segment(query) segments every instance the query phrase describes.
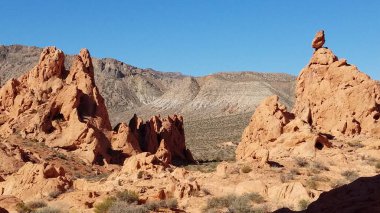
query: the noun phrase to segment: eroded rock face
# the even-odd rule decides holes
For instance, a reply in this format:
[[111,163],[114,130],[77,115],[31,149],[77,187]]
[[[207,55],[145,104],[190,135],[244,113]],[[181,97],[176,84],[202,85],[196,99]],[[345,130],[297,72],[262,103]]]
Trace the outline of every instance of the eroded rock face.
[[359,135],[376,136],[380,136],[380,85],[365,74],[359,71],[355,66],[347,64],[346,59],[338,59],[328,48],[321,48],[314,52],[309,64],[303,69],[297,79],[296,94],[296,101],[293,111],[297,116],[310,109],[310,120],[312,125],[321,132],[331,134],[335,136],[354,136]]
[[0,183],[0,189],[1,195],[12,195],[25,201],[39,199],[42,197],[46,197],[52,192],[59,191],[63,192],[70,188],[73,182],[65,176],[65,172],[62,167],[57,168],[53,165],[48,164],[50,163],[36,164],[30,163],[28,162],[15,173],[7,178],[6,180]]
[[29,72],[17,79],[11,79],[0,90],[0,132],[2,137],[6,137],[15,132],[20,132],[24,138],[35,139],[39,141],[45,141],[45,144],[49,146],[72,151],[85,161],[89,163],[98,163],[102,164],[104,159],[109,162],[111,158],[107,152],[110,146],[109,140],[106,135],[107,131],[111,131],[111,127],[107,111],[104,102],[95,84],[92,64],[90,55],[87,49],[82,49],[79,55],[75,59],[69,72],[64,69],[64,55],[62,51],[54,47],[47,47],[42,53],[38,64]]
[[123,154],[128,157],[142,152],[148,152],[154,154],[161,161],[165,164],[171,164],[175,161],[188,162],[194,162],[191,152],[186,148],[183,124],[183,117],[175,115],[162,119],[158,116],[154,116],[144,124],[143,120],[134,115],[130,121],[128,126],[124,123],[120,123],[115,127],[112,142],[113,149],[122,151]]
[[262,102],[253,115],[249,124],[244,131],[242,137],[242,141],[238,146],[236,151],[236,155],[237,159],[258,158],[262,158],[265,154],[265,150],[264,150],[268,143],[273,143],[282,133],[283,135],[285,125],[289,123],[291,119],[295,116],[287,111],[286,107],[278,102],[279,99],[278,96],[271,96],[262,101]]

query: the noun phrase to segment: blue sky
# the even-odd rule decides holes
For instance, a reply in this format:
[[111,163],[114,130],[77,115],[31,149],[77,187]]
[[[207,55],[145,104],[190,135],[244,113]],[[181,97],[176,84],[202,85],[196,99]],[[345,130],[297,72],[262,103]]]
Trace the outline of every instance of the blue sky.
[[42,47],[52,45],[56,46],[69,54],[77,54],[82,47],[87,47],[95,58],[111,57],[142,68],[151,68],[162,71],[177,71],[185,74],[199,76],[221,71],[247,71],[284,72],[297,75],[310,59],[312,52],[311,41],[318,29],[324,29],[326,33],[326,44],[338,57],[347,58],[348,62],[357,66],[373,78],[380,80],[380,1],[374,0],[363,1],[357,0],[344,1],[336,0],[292,0],[288,1],[274,0],[178,0],[90,1],[58,0],[44,1],[40,0],[28,1],[13,0],[0,2],[0,44],[22,44]]

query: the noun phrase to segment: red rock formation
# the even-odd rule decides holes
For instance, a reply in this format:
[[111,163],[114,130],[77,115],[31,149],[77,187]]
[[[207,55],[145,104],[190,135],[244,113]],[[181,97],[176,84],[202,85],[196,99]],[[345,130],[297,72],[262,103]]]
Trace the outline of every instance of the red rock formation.
[[107,151],[110,146],[109,140],[104,133],[111,131],[111,127],[107,111],[104,102],[95,84],[92,64],[90,55],[87,49],[82,49],[79,55],[75,59],[69,73],[64,68],[64,55],[62,51],[52,47],[47,47],[41,54],[39,62],[31,71],[17,79],[12,79],[5,84],[0,90],[0,131],[2,137],[6,137],[16,131],[20,132],[24,137],[41,141],[45,141],[46,145],[72,151],[88,163],[103,163],[103,158],[110,162],[110,157]]
[[257,154],[255,152],[265,145],[265,143],[273,142],[283,133],[283,129],[286,124],[295,117],[291,113],[287,112],[286,107],[278,102],[279,99],[278,96],[270,96],[263,101],[256,110],[252,117],[250,122],[244,131],[241,142],[237,148],[236,152],[237,154],[237,159],[244,159],[250,156],[253,157]]
[[[145,123],[135,115],[130,121],[128,127],[124,124],[119,124],[116,128],[118,132],[114,132],[114,136],[112,142],[112,147],[116,150],[122,150],[123,154],[130,157],[133,153],[148,152],[154,154],[165,164],[171,164],[175,160],[185,162],[194,162],[191,152],[186,148],[184,131],[183,126],[183,117],[175,115],[161,120],[159,116],[155,116],[146,122]],[[126,131],[120,132],[120,128],[129,129]]]
[[271,159],[290,155],[295,156],[300,155],[306,157],[315,157],[315,150],[332,146],[325,135],[330,135],[338,137],[364,135],[368,137],[380,137],[380,85],[365,74],[361,72],[354,66],[350,65],[343,59],[339,60],[329,49],[322,47],[325,41],[324,32],[319,31],[311,44],[316,49],[309,63],[301,72],[297,79],[296,96],[296,102],[292,113],[288,113],[285,107],[278,103],[278,97],[274,96],[266,98],[256,110],[249,125],[244,131],[241,142],[236,151],[237,159],[265,158],[268,152]]

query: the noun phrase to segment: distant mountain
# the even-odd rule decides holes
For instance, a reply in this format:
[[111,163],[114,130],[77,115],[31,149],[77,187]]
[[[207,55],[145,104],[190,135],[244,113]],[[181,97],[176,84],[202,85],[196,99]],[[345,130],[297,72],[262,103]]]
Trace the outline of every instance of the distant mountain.
[[[115,125],[122,121],[128,121],[135,113],[144,118],[157,114],[164,116],[175,113],[184,115],[186,135],[191,150],[193,144],[211,144],[229,141],[238,142],[244,127],[248,124],[250,117],[257,106],[265,97],[275,94],[279,96],[282,103],[285,103],[288,107],[293,105],[295,77],[287,74],[279,73],[235,72],[224,72],[201,77],[194,77],[172,72],[161,72],[150,69],[141,69],[110,58],[97,59],[93,58],[96,83],[106,101],[112,124]],[[0,86],[11,78],[16,78],[30,69],[37,64],[42,48],[17,45],[0,46]],[[72,62],[74,55],[66,55],[65,65],[68,69]],[[194,153],[195,157],[202,158],[201,154]],[[227,132],[222,130],[226,128],[231,130]],[[205,127],[205,123],[212,124]],[[203,149],[198,145],[196,149]],[[202,126],[206,129],[198,129]],[[199,130],[190,129],[194,127]]]

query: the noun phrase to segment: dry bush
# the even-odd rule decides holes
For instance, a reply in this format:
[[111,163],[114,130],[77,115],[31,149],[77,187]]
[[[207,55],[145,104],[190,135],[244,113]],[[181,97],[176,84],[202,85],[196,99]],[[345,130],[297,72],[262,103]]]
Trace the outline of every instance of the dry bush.
[[244,173],[248,173],[252,171],[252,168],[250,166],[246,165],[244,165],[241,169],[242,172]]
[[357,173],[357,172],[351,170],[347,170],[343,172],[342,171],[341,175],[344,176],[347,180],[352,181],[356,180],[359,176]]
[[308,162],[305,158],[298,157],[294,158],[294,159],[297,165],[301,167],[305,167],[308,166]]
[[310,203],[308,200],[303,199],[299,201],[299,209],[302,210],[306,210],[308,206]]

